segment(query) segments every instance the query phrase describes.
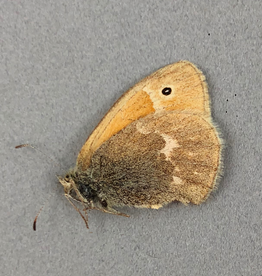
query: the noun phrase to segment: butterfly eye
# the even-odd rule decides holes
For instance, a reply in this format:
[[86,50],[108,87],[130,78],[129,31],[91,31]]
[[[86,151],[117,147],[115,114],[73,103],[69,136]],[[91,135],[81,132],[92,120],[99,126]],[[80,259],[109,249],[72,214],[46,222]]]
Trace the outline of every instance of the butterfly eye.
[[107,204],[106,200],[102,200],[104,201],[101,201],[101,203],[103,207],[107,207],[108,204]]
[[162,94],[166,96],[171,94],[172,90],[170,87],[166,87],[162,90]]
[[64,181],[69,181],[69,175],[67,174],[64,179],[66,180]]

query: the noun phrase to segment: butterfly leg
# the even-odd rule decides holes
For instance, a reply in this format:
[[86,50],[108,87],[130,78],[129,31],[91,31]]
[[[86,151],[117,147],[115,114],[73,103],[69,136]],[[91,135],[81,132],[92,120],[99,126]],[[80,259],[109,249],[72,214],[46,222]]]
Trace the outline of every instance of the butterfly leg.
[[93,210],[98,210],[103,212],[108,213],[115,215],[124,216],[124,217],[128,217],[130,216],[124,213],[122,213],[110,207],[104,208],[99,208],[92,206],[93,207],[88,207],[83,210],[84,211],[92,209]]
[[128,217],[130,216],[124,213],[122,213],[112,208],[108,207],[106,208],[108,209],[104,209],[101,211],[108,213],[121,216]]

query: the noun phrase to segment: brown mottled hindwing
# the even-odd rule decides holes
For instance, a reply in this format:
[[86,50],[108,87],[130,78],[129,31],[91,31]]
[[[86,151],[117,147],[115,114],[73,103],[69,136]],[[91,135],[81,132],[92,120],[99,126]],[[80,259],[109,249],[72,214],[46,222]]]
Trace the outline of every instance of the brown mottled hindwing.
[[158,208],[165,204],[176,200],[186,203],[190,202],[198,204],[205,200],[214,186],[219,169],[221,149],[220,141],[216,130],[209,121],[200,115],[171,111],[151,114],[132,123],[105,142],[92,156],[90,167],[90,171],[94,180],[93,185],[99,184],[101,194],[106,196],[108,204],[112,206],[121,206],[125,205],[152,208]]

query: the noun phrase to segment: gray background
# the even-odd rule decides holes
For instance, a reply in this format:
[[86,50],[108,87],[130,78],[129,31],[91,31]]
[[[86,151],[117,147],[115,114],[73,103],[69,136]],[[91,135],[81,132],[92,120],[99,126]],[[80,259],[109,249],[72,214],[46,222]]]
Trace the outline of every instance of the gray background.
[[[0,5],[1,39],[1,105],[0,109],[1,133],[0,157],[1,161],[0,239],[1,275],[218,275],[262,275],[262,253],[261,230],[262,225],[261,166],[262,44],[262,1],[191,1],[139,1],[58,0],[54,1],[32,0],[12,1],[2,0]],[[226,142],[224,162],[224,175],[217,190],[202,206],[173,203],[159,210],[125,208],[121,210],[131,215],[129,219],[94,211],[89,214],[89,232],[80,217],[63,197],[63,190],[55,175],[64,173],[74,165],[78,153],[88,136],[114,102],[131,86],[144,77],[165,65],[185,58],[198,65],[205,74],[209,85],[214,120],[220,127]],[[14,146],[23,143],[33,143],[43,154],[28,148],[15,150]],[[46,204],[39,218],[36,233],[32,229],[32,223],[37,211]]]

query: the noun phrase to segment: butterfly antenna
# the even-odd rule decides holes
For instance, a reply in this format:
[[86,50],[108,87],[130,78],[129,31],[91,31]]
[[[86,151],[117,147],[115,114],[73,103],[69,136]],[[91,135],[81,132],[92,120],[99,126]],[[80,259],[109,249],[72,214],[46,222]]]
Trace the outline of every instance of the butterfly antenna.
[[53,159],[49,156],[47,155],[39,149],[36,147],[30,144],[23,144],[15,146],[16,149],[25,148],[23,147],[28,147],[33,149],[39,153],[43,155],[48,159],[53,162],[55,166],[59,166],[60,170],[61,169],[61,165],[54,161],[54,159]]
[[40,209],[35,218],[33,224],[33,230],[36,231],[36,224],[38,217],[39,216],[41,212],[44,207],[44,204]]
[[36,223],[38,218],[46,203],[49,199],[52,194],[50,194],[48,198],[46,200],[42,207],[41,207],[34,220],[33,225],[33,230],[36,231]]
[[[40,150],[34,146],[30,144],[23,144],[15,146],[16,149],[25,148],[23,147],[28,147],[33,149],[39,153],[40,153],[50,160],[51,160],[53,164],[54,162],[54,165],[59,166],[61,168],[60,164],[56,163],[52,158],[44,153]],[[50,198],[51,194],[49,196],[42,207],[41,207],[34,220],[33,225],[33,230],[36,231],[36,223],[39,216],[45,205],[49,198]]]

